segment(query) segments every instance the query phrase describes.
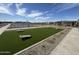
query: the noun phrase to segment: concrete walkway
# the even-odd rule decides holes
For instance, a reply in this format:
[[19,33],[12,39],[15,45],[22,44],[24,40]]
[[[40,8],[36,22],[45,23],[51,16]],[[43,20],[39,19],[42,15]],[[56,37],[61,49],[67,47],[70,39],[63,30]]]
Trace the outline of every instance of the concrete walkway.
[[0,28],[0,35],[11,25],[9,24]]
[[79,28],[72,28],[70,32],[68,34],[59,44],[50,54],[53,55],[70,55],[79,54]]

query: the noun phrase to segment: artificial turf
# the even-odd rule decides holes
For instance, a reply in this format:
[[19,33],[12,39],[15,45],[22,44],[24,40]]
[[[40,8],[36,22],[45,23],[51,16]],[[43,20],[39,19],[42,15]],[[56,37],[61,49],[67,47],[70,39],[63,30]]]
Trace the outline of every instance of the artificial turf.
[[[30,29],[26,29],[22,32],[17,32],[16,30],[12,31],[5,31],[0,37],[0,54],[3,55],[3,54],[8,55],[8,54],[11,55],[22,50],[23,49],[28,47],[46,38],[60,31],[61,31],[61,29],[57,29],[49,27],[47,28],[40,28]],[[20,35],[24,34],[22,35],[27,34],[32,35],[32,38],[29,39],[25,41],[23,41],[19,38],[19,34]],[[5,52],[5,53],[4,54],[4,52]]]

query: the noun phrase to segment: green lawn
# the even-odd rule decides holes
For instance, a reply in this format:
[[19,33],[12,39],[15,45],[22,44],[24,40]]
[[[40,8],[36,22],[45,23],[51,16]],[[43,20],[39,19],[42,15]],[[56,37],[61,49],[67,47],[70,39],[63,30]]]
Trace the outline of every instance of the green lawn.
[[[3,54],[7,55],[10,54],[8,55],[12,54],[13,54],[20,51],[25,48],[34,44],[50,36],[60,31],[61,31],[61,30],[53,28],[49,28],[51,27],[47,28],[40,28],[32,29],[28,29],[24,30],[24,32],[11,31],[7,31],[3,33],[0,37],[0,54],[3,55]],[[19,38],[19,34],[20,36],[22,33],[23,35],[26,34],[31,34],[32,36],[33,37],[25,41],[23,41]],[[7,52],[8,51],[10,52]],[[5,53],[4,54],[4,52],[5,52]]]

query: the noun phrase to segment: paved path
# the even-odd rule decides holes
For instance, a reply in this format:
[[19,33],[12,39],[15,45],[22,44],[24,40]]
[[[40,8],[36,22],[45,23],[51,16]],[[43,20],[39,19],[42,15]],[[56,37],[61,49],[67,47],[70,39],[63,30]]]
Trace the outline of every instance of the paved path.
[[0,28],[0,35],[11,25],[9,24]]
[[79,28],[72,28],[70,32],[68,34],[59,44],[51,53],[53,55],[68,55],[79,54]]
[[39,28],[50,27],[57,28],[61,28],[59,29],[63,28],[62,29],[66,27],[62,27],[51,25],[47,25],[43,26],[45,25],[42,26],[30,27],[18,28],[12,28],[5,30],[8,31],[13,30],[24,29],[28,29]]
[[39,28],[49,27],[53,27],[51,26],[39,26],[37,27],[31,27],[19,28],[15,28],[7,29],[6,31],[14,30],[23,29],[28,29]]

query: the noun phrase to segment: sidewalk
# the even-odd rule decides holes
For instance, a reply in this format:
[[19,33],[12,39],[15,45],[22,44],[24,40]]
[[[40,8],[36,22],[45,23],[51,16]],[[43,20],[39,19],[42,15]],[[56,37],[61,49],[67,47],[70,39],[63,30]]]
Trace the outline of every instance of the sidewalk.
[[79,54],[79,28],[72,28],[70,32],[68,34],[59,44],[50,54],[53,55],[70,55]]
[[11,25],[9,24],[5,26],[0,28],[0,35]]

